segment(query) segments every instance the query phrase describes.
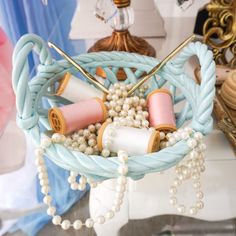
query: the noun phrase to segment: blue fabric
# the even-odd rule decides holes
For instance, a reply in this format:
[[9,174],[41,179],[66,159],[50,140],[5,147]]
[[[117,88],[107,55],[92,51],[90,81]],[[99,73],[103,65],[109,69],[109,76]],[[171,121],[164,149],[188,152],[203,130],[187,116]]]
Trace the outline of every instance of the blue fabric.
[[[46,7],[41,0],[0,0],[0,20],[5,31],[8,35],[14,44],[18,41],[21,36],[27,33],[34,33],[42,37],[46,41],[51,41],[60,47],[65,51],[71,55],[76,55],[85,52],[85,45],[84,40],[69,40],[69,34],[71,21],[75,10],[77,1],[75,0],[48,0],[48,4]],[[30,68],[33,69],[38,63],[38,59],[31,55],[29,59]],[[60,55],[51,49],[51,53],[55,59],[61,59]]]
[[[75,10],[77,1],[75,0],[48,0],[48,6],[43,5],[42,0],[0,0],[0,21],[2,26],[14,44],[18,41],[21,36],[27,33],[34,33],[42,37],[46,41],[52,41],[64,50],[71,55],[76,55],[85,52],[85,45],[83,40],[69,40],[69,34],[71,21]],[[60,168],[50,161],[47,161],[47,165],[49,173],[50,183],[52,190],[52,195],[56,202],[56,206],[58,210],[57,214],[63,214],[77,201],[83,196],[85,192],[71,191],[67,182],[68,172]],[[40,213],[25,217],[19,220],[14,229],[20,229],[29,235],[36,235],[39,230],[46,224],[49,222],[50,218],[46,213]],[[35,69],[38,64],[38,59],[35,55],[31,54],[28,59],[31,71],[31,75],[35,73]],[[42,197],[38,180],[36,180],[36,183],[38,191],[38,201],[42,202]],[[55,59],[61,59],[60,55],[53,50],[50,51]]]
[[[87,186],[86,190],[81,192],[79,191],[75,191],[71,190],[67,180],[69,176],[69,172],[57,166],[46,157],[46,162],[51,189],[50,195],[52,196],[53,200],[53,204],[57,210],[56,214],[60,215],[66,212],[76,202],[83,197],[83,196],[89,188]],[[11,231],[16,231],[14,230],[20,229],[30,236],[35,236],[44,226],[46,224],[51,220],[51,217],[46,214],[46,211],[41,213],[33,214],[26,217],[20,219],[17,223],[12,229]],[[37,179],[37,196],[39,202],[43,202],[43,195],[41,192],[41,188]]]

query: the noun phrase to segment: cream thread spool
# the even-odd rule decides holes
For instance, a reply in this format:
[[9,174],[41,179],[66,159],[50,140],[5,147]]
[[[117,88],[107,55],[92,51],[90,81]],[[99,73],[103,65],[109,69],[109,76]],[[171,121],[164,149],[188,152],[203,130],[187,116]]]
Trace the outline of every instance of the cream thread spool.
[[80,101],[89,99],[97,97],[105,101],[106,97],[106,96],[103,92],[83,81],[77,78],[70,73],[68,71],[64,76],[60,83],[59,87],[55,95],[60,96],[67,99],[68,100],[75,103]]
[[53,108],[49,110],[48,117],[50,125],[55,132],[62,134],[67,134],[74,131],[84,128],[91,124],[105,121],[107,117],[107,110],[105,105],[102,100],[98,98],[86,100],[80,102],[68,105],[58,108]]
[[[120,150],[124,150],[130,155],[143,155],[147,153],[155,152],[159,149],[160,137],[159,132],[155,130],[142,129],[130,127],[122,126],[116,126],[112,123],[105,122],[101,127],[98,134],[97,141],[99,150],[101,151],[105,148],[107,148],[111,151],[116,153]],[[111,144],[106,144],[107,140],[111,140]]]
[[157,89],[153,91],[147,96],[147,103],[149,115],[149,120],[150,126],[154,127],[155,129],[168,132],[169,131],[175,131],[176,129],[176,125],[174,112],[171,93],[166,89]]

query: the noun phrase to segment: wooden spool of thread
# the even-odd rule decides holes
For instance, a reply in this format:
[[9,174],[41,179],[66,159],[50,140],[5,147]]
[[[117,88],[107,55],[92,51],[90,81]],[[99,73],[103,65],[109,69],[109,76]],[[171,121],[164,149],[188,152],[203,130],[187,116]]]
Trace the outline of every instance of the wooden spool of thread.
[[174,112],[171,93],[166,89],[156,89],[149,94],[147,98],[147,103],[149,115],[149,120],[150,126],[151,126],[158,130],[166,132],[173,131],[177,130],[176,129],[176,125]]
[[229,107],[234,110],[236,110],[236,70],[233,70],[228,76],[224,83],[223,84],[221,88],[221,96],[224,101],[228,107]]
[[86,100],[80,102],[68,105],[58,108],[54,108],[50,109],[48,114],[49,122],[53,130],[58,133],[63,134],[67,134],[77,130],[82,129],[86,127],[90,124],[94,124],[98,122],[104,122],[107,117],[107,110],[105,105],[102,100],[98,98]]
[[[101,151],[106,148],[107,148],[111,151],[116,153],[120,150],[124,150],[130,155],[142,155],[154,152],[158,150],[160,141],[160,135],[158,131],[154,130],[142,129],[130,127],[122,126],[115,126],[111,123],[105,122],[99,130],[97,141],[99,150]],[[112,143],[107,143],[109,139]]]
[[106,97],[106,95],[100,90],[85,82],[80,79],[75,77],[71,73],[67,72],[64,76],[60,83],[59,87],[56,93],[57,96],[61,96],[74,103],[84,100],[85,100],[97,97],[104,101],[105,101]]

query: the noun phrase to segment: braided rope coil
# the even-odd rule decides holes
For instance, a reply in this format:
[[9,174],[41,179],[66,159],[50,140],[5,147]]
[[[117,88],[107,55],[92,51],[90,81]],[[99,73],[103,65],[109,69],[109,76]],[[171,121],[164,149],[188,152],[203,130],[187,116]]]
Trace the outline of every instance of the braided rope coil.
[[[66,72],[76,73],[75,69],[66,60],[54,61],[51,56],[45,44],[41,38],[33,34],[29,34],[22,37],[18,42],[15,48],[13,56],[13,88],[16,95],[17,119],[18,125],[30,135],[38,145],[43,134],[43,129],[50,129],[47,118],[47,113],[42,107],[42,97],[49,95],[49,88]],[[159,88],[168,83],[175,104],[185,100],[185,105],[181,112],[176,113],[178,127],[182,126],[184,122],[191,119],[191,124],[192,128],[207,135],[212,129],[212,119],[211,115],[213,107],[213,100],[215,92],[215,65],[211,51],[208,50],[206,45],[197,42],[191,43],[172,61],[167,63],[151,80],[151,88],[149,92],[155,88]],[[147,72],[155,66],[159,62],[154,58],[123,52],[101,52],[80,55],[74,58],[78,63],[94,75],[97,67],[102,67],[106,73],[108,77],[105,82],[105,86],[109,87],[110,84],[117,82],[116,72],[119,68],[123,68],[127,76],[125,83],[135,83],[143,72]],[[58,165],[68,170],[73,170],[85,175],[98,181],[117,177],[116,170],[119,163],[117,157],[105,159],[99,156],[88,156],[77,151],[72,151],[59,144],[54,144],[47,151],[47,156]],[[129,171],[128,175],[134,179],[141,179],[146,173],[162,171],[176,165],[190,150],[185,141],[180,141],[173,146],[163,149],[159,152],[140,156],[133,156],[128,160]],[[202,80],[200,85],[198,85],[184,73],[184,65],[193,54],[198,57],[201,68],[201,74]],[[37,69],[37,74],[33,79],[29,81],[28,55],[33,50],[38,54],[40,63]],[[52,106],[58,106],[62,101],[48,96],[48,103]],[[133,67],[137,70],[134,73]],[[177,90],[181,92],[177,94]]]

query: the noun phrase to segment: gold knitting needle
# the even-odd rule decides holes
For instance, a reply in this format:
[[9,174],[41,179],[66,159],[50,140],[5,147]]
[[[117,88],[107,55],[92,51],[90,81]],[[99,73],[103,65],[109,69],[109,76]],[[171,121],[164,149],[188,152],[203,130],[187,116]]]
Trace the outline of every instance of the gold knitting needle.
[[168,61],[173,57],[184,47],[195,38],[195,35],[192,35],[183,42],[173,51],[161,62],[152,69],[151,70],[149,73],[142,78],[141,77],[140,81],[131,88],[129,92],[128,90],[128,96],[129,96],[138,88],[160,70],[167,62]]
[[104,86],[98,81],[97,81],[95,77],[94,77],[87,71],[83,68],[74,60],[62,50],[54,44],[50,42],[48,42],[49,47],[50,47],[54,49],[62,56],[68,61],[75,67],[91,82],[97,87],[103,91],[103,92],[107,94],[109,93],[108,89]]

